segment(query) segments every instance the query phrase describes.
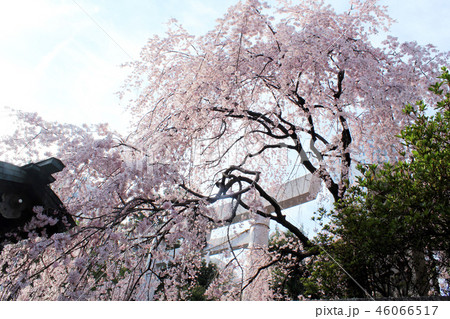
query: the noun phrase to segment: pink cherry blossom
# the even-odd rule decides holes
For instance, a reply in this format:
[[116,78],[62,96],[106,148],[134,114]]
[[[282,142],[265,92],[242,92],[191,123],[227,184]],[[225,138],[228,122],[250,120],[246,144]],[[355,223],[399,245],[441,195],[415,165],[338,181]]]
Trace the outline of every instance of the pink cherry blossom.
[[[37,114],[17,111],[17,132],[1,142],[2,160],[19,165],[40,160],[50,155],[62,160],[67,167],[57,175],[53,188],[77,223],[71,231],[50,236],[34,230],[57,221],[37,208],[35,218],[23,229],[31,233],[26,241],[5,244],[0,257],[0,300],[124,300],[149,299],[172,300],[188,298],[186,287],[191,287],[200,267],[211,228],[231,223],[238,208],[269,219],[291,231],[297,238],[287,240],[283,250],[269,252],[265,247],[256,247],[245,265],[233,252],[223,256],[224,263],[205,293],[215,300],[274,299],[277,294],[270,290],[270,266],[285,260],[293,265],[311,257],[309,239],[301,228],[288,221],[275,197],[282,183],[297,174],[296,167],[321,179],[329,195],[335,200],[342,197],[353,180],[354,165],[360,162],[378,162],[397,159],[401,146],[395,136],[411,119],[402,112],[403,105],[422,99],[432,102],[434,97],[426,90],[439,73],[439,68],[448,63],[448,54],[438,52],[431,46],[424,47],[414,43],[400,43],[395,37],[388,37],[379,48],[370,42],[372,36],[389,27],[392,20],[375,1],[353,1],[352,10],[339,14],[319,1],[279,1],[272,7],[258,0],[248,0],[231,7],[213,29],[201,36],[192,36],[173,20],[165,36],[154,36],[143,46],[139,60],[129,62],[130,73],[120,94],[129,103],[127,110],[134,115],[133,132],[125,138],[110,130],[106,124],[78,126],[47,121]],[[231,202],[231,211],[219,216],[216,208]],[[272,204],[273,212],[264,211],[265,202]],[[126,92],[138,92],[137,98]]]

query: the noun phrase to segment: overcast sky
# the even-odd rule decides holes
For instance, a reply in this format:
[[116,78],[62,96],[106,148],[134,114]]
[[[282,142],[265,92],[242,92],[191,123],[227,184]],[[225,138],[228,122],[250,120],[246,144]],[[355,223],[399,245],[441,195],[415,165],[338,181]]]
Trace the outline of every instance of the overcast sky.
[[[11,132],[10,121],[5,120],[4,106],[30,111],[37,111],[47,119],[79,124],[84,123],[109,122],[113,128],[124,132],[128,124],[123,109],[114,93],[118,91],[127,74],[126,70],[119,68],[120,64],[138,56],[140,48],[145,44],[147,38],[156,33],[163,34],[166,22],[171,18],[177,18],[189,32],[200,34],[208,30],[227,8],[239,0],[48,0],[0,0],[0,134]],[[447,20],[450,15],[450,2],[446,0],[384,0],[384,4],[389,4],[391,16],[398,21],[392,28],[391,34],[405,41],[414,40],[422,44],[432,43],[442,50],[450,50],[450,33],[448,29]],[[348,0],[329,0],[339,11],[348,7]]]

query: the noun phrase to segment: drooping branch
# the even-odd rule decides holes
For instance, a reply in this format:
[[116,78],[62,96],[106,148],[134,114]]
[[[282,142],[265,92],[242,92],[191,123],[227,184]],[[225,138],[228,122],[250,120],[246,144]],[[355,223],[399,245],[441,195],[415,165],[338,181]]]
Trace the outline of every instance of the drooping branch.
[[[299,238],[302,243],[305,247],[313,247],[308,237],[297,227],[288,221],[285,216],[282,212],[282,208],[279,204],[276,199],[269,195],[259,184],[244,176],[241,176],[240,179],[248,183],[252,183],[252,185],[263,199],[267,201],[273,207],[275,215],[264,212],[260,210],[257,210],[256,213],[265,218],[269,218],[275,221],[286,228]],[[241,206],[248,210],[252,208],[243,201],[240,202]]]
[[305,259],[309,257],[317,255],[319,251],[315,249],[312,249],[308,251],[304,252],[301,253],[296,251],[280,249],[276,251],[279,252],[279,257],[276,258],[265,264],[261,266],[256,270],[255,274],[250,277],[247,281],[246,285],[242,288],[244,290],[256,280],[263,270],[267,269],[281,262],[285,256],[289,255],[289,254],[294,256],[297,258],[297,262],[300,262]]

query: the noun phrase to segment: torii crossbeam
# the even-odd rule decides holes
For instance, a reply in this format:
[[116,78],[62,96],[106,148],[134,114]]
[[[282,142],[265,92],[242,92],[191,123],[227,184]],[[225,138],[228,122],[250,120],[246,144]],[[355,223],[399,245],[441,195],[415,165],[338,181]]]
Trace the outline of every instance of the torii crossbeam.
[[[230,226],[225,226],[217,228],[211,232],[205,252],[210,255],[215,255],[230,249],[230,245],[233,250],[242,248],[253,247],[256,245],[263,246],[267,246],[269,235],[269,218],[264,218],[258,215],[252,222],[250,227],[236,234],[230,234],[230,237],[226,236],[216,236],[213,234],[224,230]],[[283,184],[279,189],[278,195],[274,197],[282,208],[285,209],[305,203],[315,199],[320,189],[321,180],[309,174]],[[237,209],[236,215],[232,222],[234,224],[246,221],[251,221],[253,218],[250,213],[241,207]],[[226,204],[217,208],[218,214],[222,216],[231,213],[231,204]],[[274,211],[274,208],[266,202],[265,211],[270,214]]]

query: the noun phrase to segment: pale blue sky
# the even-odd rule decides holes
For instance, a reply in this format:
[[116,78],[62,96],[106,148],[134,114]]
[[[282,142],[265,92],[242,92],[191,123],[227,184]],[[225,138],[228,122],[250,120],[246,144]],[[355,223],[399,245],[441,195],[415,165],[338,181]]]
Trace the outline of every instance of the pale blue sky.
[[[6,106],[41,113],[45,118],[78,124],[83,123],[109,122],[113,128],[124,131],[128,123],[115,93],[128,73],[118,65],[139,55],[139,50],[152,34],[164,32],[166,22],[171,18],[176,18],[191,32],[199,34],[209,29],[228,7],[239,0],[78,0],[0,0],[0,134],[12,132],[2,108]],[[450,33],[445,22],[450,15],[450,2],[446,0],[384,0],[383,3],[390,5],[391,16],[399,21],[392,28],[392,34],[403,40],[415,40],[422,44],[432,43],[442,50],[450,50]],[[329,0],[339,11],[347,8],[348,0]],[[124,49],[125,53],[82,11],[84,10]]]

